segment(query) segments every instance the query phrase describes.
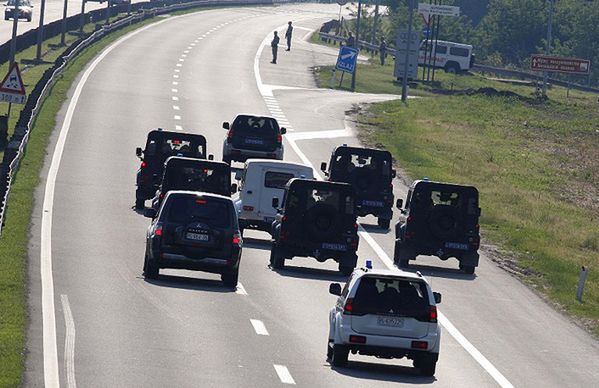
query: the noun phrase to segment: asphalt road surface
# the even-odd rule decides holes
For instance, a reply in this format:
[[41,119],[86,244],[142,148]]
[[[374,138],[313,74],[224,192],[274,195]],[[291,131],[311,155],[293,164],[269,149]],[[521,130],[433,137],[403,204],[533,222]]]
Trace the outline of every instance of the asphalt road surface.
[[[407,360],[386,360],[350,355],[349,368],[331,368],[325,360],[329,310],[336,298],[327,293],[330,281],[344,282],[333,262],[321,264],[311,259],[294,259],[280,273],[268,269],[269,235],[248,230],[244,244],[238,292],[226,290],[215,275],[163,269],[159,280],[146,282],[141,275],[147,219],[133,211],[135,173],[139,163],[133,150],[143,145],[148,131],[155,127],[205,134],[209,151],[219,159],[225,133],[220,124],[240,112],[275,115],[290,130],[286,138],[286,159],[320,165],[338,143],[358,144],[345,112],[355,104],[394,98],[317,89],[311,71],[312,66],[334,63],[336,52],[304,41],[312,29],[337,16],[338,5],[306,5],[216,10],[169,18],[123,38],[96,59],[81,78],[60,116],[38,193],[31,240],[30,293],[31,318],[25,386],[61,384],[70,387],[171,386],[264,387],[294,384],[305,387],[346,386],[433,385],[443,387],[587,387],[599,385],[598,343],[484,255],[474,277],[457,272],[457,261],[442,262],[433,258],[419,258],[417,267],[443,296],[441,323],[443,328],[440,357],[435,378],[418,377]],[[373,227],[374,219],[364,219],[359,252],[360,264],[370,258],[379,269],[392,265],[393,235]],[[272,65],[268,43],[274,29],[281,31],[289,19],[295,24],[292,52],[280,49],[278,65]],[[407,188],[395,179],[396,196],[404,196]]]

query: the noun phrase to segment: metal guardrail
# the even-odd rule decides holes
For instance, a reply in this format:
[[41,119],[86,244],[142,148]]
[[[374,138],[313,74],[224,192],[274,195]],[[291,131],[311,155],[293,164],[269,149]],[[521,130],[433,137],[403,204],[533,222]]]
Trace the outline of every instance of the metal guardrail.
[[[472,71],[494,73],[502,76],[513,77],[535,81],[539,80],[543,76],[534,73],[525,71],[496,67],[480,64],[474,64]],[[599,93],[599,88],[596,88],[553,78],[549,78],[550,83],[556,85],[587,92]],[[327,40],[337,42],[345,42],[346,39],[337,35],[320,32],[319,35],[322,41]],[[378,53],[380,47],[365,41],[359,41],[359,47],[371,51]],[[396,52],[394,48],[387,47],[387,53],[390,55],[395,56]]]
[[155,2],[137,3],[138,7],[137,13],[126,17],[108,25],[103,26],[85,39],[81,39],[71,45],[55,62],[54,66],[46,71],[31,92],[18,120],[13,133],[5,150],[3,159],[0,165],[0,235],[4,226],[11,185],[26,148],[34,122],[41,106],[49,91],[65,68],[82,50],[112,32],[131,24],[162,14],[197,7],[210,6],[263,5],[290,2],[286,0],[199,0],[195,1],[184,2],[168,5],[162,2]]

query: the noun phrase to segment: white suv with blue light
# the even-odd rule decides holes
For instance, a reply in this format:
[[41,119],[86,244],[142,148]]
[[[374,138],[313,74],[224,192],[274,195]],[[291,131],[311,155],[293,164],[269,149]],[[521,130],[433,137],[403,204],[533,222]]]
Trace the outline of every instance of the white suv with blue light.
[[440,339],[440,329],[438,325],[436,304],[441,302],[441,294],[432,291],[426,279],[419,273],[415,274],[398,270],[383,270],[363,268],[354,271],[342,290],[340,284],[332,283],[329,290],[331,294],[339,296],[336,305],[330,310],[329,319],[330,327],[328,343],[327,358],[334,367],[343,367],[347,365],[349,353],[374,356],[382,358],[407,358],[413,360],[414,367],[419,369],[421,374],[427,376],[434,376],[439,353]]

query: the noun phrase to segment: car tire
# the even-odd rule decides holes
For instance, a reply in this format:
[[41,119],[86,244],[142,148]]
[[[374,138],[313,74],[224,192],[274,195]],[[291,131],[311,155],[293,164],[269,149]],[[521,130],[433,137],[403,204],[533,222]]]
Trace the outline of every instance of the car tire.
[[475,266],[467,265],[460,265],[460,269],[464,271],[467,274],[471,275],[475,273]]
[[145,207],[145,200],[141,199],[136,199],[135,204],[135,209],[138,210],[143,210]]
[[221,275],[221,279],[225,287],[234,289],[237,287],[239,274],[239,268],[237,268],[231,272],[227,273]]
[[331,364],[336,367],[346,367],[348,362],[349,350],[348,346],[343,345],[333,344]]
[[326,360],[328,361],[332,361],[333,353],[333,349],[331,345],[332,342],[329,341],[327,344],[327,355]]
[[4,20],[9,20],[10,19],[7,15],[6,17],[5,15]]
[[399,268],[408,268],[409,266],[409,259],[406,255],[402,253],[401,244],[400,242],[396,240],[394,250],[394,261]]
[[278,248],[276,243],[273,242],[271,249],[270,261],[272,269],[283,269],[285,264],[285,259],[281,254],[279,248]]
[[231,165],[231,158],[223,156],[222,161],[230,165]]
[[159,273],[159,268],[157,264],[146,255],[144,269],[144,277],[147,279],[155,279],[158,277]]
[[339,267],[339,271],[345,276],[347,276],[351,275],[354,270],[355,267],[346,265],[341,265],[340,263]]
[[460,70],[460,68],[458,64],[454,62],[451,62],[446,65],[444,69],[445,72],[451,74],[457,74]]
[[378,225],[381,229],[385,230],[389,230],[391,221],[390,219],[380,218],[380,216],[377,220]]
[[414,362],[414,367],[419,368],[421,376],[426,376],[430,377],[434,376],[436,369],[436,365],[437,361],[431,357],[425,356],[420,359]]
[[27,16],[27,21],[30,22],[31,22],[32,18],[30,15],[28,18]]

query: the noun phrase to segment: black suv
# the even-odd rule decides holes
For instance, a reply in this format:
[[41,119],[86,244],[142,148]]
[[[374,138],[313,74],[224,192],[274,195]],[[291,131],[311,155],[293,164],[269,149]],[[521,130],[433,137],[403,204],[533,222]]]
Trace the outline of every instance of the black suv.
[[136,186],[137,184],[135,207],[137,209],[143,209],[145,205],[145,200],[153,198],[160,184],[163,174],[164,165],[167,158],[171,156],[179,156],[206,159],[206,141],[205,136],[185,133],[165,131],[158,129],[149,132],[144,151],[139,146],[136,150],[136,155],[141,159],[141,165],[137,172]]
[[345,145],[334,148],[328,167],[324,161],[320,166],[329,181],[350,183],[356,191],[356,203],[358,216],[362,217],[371,214],[378,218],[378,226],[388,230],[393,213],[392,209],[394,200],[392,180],[396,174],[392,167],[392,156],[388,151],[366,148],[351,147]]
[[229,131],[223,143],[223,161],[230,164],[233,161],[244,162],[250,158],[283,159],[284,147],[282,141],[282,137],[286,132],[285,127],[280,127],[276,119],[270,117],[240,114],[235,119],[231,125],[228,121],[223,123],[223,128]]
[[160,268],[170,268],[196,270],[220,274],[225,286],[233,288],[237,286],[242,247],[242,239],[240,233],[234,204],[230,198],[214,194],[188,191],[169,191],[166,196],[158,213],[152,208],[146,209],[145,216],[154,218],[147,231],[144,267],[144,277],[152,279],[158,276]]
[[157,210],[160,206],[162,200],[168,191],[175,190],[184,190],[205,192],[228,196],[237,191],[237,184],[231,184],[231,169],[229,165],[222,162],[176,156],[169,157],[165,163],[164,174],[160,185],[152,202],[152,207]]
[[417,180],[410,186],[405,205],[405,209],[401,209],[403,204],[401,199],[397,199],[397,205],[402,214],[399,221],[396,225],[396,236],[394,260],[400,267],[407,267],[410,260],[414,260],[417,255],[433,255],[445,260],[451,257],[457,258],[460,263],[460,268],[469,274],[473,274],[479,260],[478,250],[480,245],[479,224],[480,209],[478,191],[475,187],[421,180]]
[[312,257],[316,258],[319,262],[323,262],[330,258],[339,263],[339,270],[346,275],[351,274],[356,265],[357,259],[358,237],[357,230],[354,189],[350,185],[343,183],[325,182],[303,179],[292,179],[287,183],[283,199],[282,208],[278,209],[278,198],[273,198],[273,207],[277,208],[278,212],[272,227],[273,234],[270,261],[272,267],[276,269],[284,268],[285,259],[291,259],[295,256]]

